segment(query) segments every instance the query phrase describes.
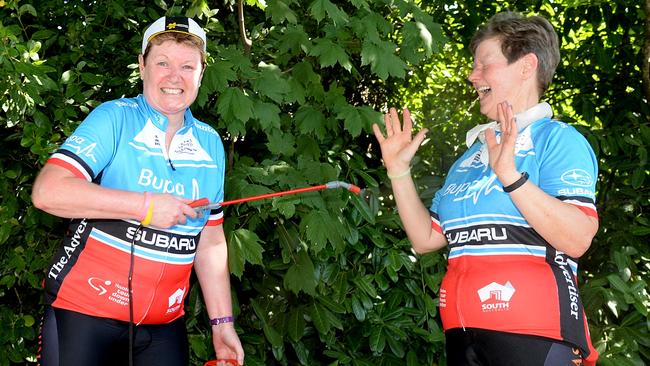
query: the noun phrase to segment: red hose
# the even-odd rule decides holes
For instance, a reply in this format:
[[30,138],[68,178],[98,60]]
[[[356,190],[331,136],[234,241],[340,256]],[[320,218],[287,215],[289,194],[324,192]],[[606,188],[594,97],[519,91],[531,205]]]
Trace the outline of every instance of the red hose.
[[325,189],[344,188],[353,193],[360,194],[362,190],[359,187],[346,182],[338,181],[333,181],[322,185],[299,188],[290,190],[259,195],[246,197],[222,202],[220,203],[210,203],[207,198],[203,198],[193,201],[189,205],[199,211],[235,204],[252,201],[281,196]]

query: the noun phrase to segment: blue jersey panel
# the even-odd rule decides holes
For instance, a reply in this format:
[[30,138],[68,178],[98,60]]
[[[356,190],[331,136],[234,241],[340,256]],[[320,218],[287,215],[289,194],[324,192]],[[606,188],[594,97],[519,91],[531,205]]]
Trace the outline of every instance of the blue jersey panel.
[[[61,152],[68,151],[73,165],[91,180],[105,187],[140,192],[166,193],[193,200],[206,197],[212,202],[222,202],[224,198],[225,153],[218,133],[210,126],[194,118],[188,108],[183,127],[167,142],[166,130],[168,122],[166,117],[150,107],[141,94],[135,98],[125,98],[104,103],[91,112],[83,122],[61,147]],[[185,225],[178,225],[168,230],[181,234],[196,235],[206,222],[208,217],[204,216],[190,221]]]

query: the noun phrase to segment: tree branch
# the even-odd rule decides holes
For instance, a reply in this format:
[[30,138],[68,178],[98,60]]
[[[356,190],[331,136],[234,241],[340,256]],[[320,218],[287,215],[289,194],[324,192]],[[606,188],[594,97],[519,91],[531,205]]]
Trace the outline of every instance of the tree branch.
[[238,0],[238,21],[240,28],[240,34],[242,41],[244,45],[245,53],[250,54],[251,49],[252,45],[252,41],[248,38],[246,33],[244,15],[243,4],[243,0]]

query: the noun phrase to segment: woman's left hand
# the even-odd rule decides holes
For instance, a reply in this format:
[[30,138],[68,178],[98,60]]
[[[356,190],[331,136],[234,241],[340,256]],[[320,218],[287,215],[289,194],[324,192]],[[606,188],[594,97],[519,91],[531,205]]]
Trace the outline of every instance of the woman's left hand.
[[244,365],[244,351],[238,336],[234,328],[231,324],[220,325],[212,326],[213,340],[213,345],[218,359],[235,359],[240,365]]
[[501,131],[500,142],[497,142],[495,131],[492,129],[485,130],[485,137],[488,149],[490,166],[501,182],[503,186],[507,186],[519,179],[520,175],[516,168],[515,161],[515,146],[518,134],[518,130],[512,107],[506,100],[498,104],[497,109],[497,116]]

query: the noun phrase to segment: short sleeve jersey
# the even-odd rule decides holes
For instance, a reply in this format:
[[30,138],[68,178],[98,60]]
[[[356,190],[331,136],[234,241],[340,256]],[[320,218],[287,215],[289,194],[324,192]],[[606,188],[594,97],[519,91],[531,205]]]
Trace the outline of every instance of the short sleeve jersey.
[[[446,236],[448,243],[448,268],[440,288],[440,310],[445,329],[467,327],[541,336],[573,343],[589,355],[591,347],[584,313],[577,287],[577,260],[557,250],[546,242],[529,224],[515,206],[484,158],[481,162],[481,142],[476,142],[453,164],[443,186],[434,196],[430,210],[433,228]],[[597,160],[585,138],[574,128],[564,123],[544,117],[519,131],[515,149],[515,161],[518,171],[529,173],[529,180],[551,196],[575,206],[588,215],[597,217],[595,202],[595,187],[597,175]]]
[[[220,225],[223,219],[221,208],[168,229],[140,227],[138,220],[102,220],[80,219],[72,220],[61,247],[55,256],[46,276],[46,301],[54,306],[90,315],[129,321],[128,278],[132,245],[134,253],[133,292],[134,322],[149,324],[168,323],[183,315],[183,301],[189,290],[189,279],[201,230],[207,225]],[[94,109],[74,132],[50,158],[47,163],[64,167],[81,179],[109,188],[138,192],[166,193],[189,199],[207,198],[212,202],[222,202],[224,195],[225,154],[219,134],[210,126],[194,118],[188,108],[185,113],[183,125],[171,140],[169,151],[166,147],[167,119],[148,104],[143,95],[133,98],[125,98],[104,103]]]

